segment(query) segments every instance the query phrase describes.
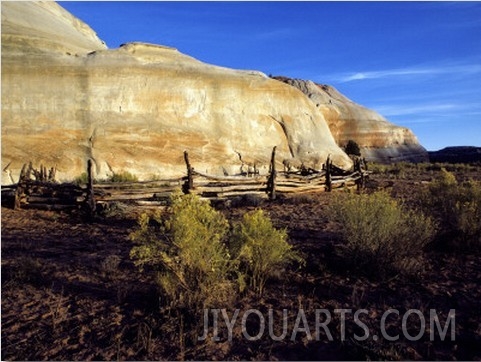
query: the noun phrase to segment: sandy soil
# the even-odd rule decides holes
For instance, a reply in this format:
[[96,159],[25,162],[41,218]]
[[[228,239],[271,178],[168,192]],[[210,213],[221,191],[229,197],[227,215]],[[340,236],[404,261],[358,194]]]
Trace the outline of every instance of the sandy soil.
[[[159,299],[152,276],[140,273],[128,257],[132,245],[127,236],[135,227],[139,210],[126,211],[114,217],[100,218],[90,223],[83,222],[79,215],[44,211],[2,209],[2,314],[2,360],[137,360],[178,359],[281,360],[410,359],[481,360],[481,255],[428,251],[425,257],[425,267],[419,280],[396,278],[383,282],[353,274],[346,270],[336,253],[340,243],[337,225],[327,219],[325,209],[333,194],[321,193],[282,199],[274,202],[264,201],[260,206],[268,212],[276,226],[288,228],[290,240],[308,261],[305,269],[280,271],[278,278],[270,282],[262,299],[250,294],[242,296],[231,309],[238,308],[242,311],[255,308],[266,313],[271,308],[280,311],[287,308],[291,327],[301,307],[310,325],[314,324],[316,308],[329,310],[334,315],[328,329],[332,330],[333,342],[322,330],[319,340],[309,340],[305,333],[298,333],[296,340],[273,341],[267,334],[255,342],[243,338],[239,325],[235,328],[232,342],[226,341],[226,330],[222,331],[220,341],[189,343],[188,334],[176,318],[159,308]],[[431,342],[428,333],[415,342],[404,338],[391,342],[383,339],[358,341],[351,336],[363,334],[350,315],[345,324],[346,341],[341,340],[341,323],[333,311],[342,308],[356,310],[364,307],[368,312],[363,321],[372,332],[378,331],[383,313],[390,308],[398,309],[402,314],[411,309],[419,309],[429,319],[429,309],[435,309],[443,322],[450,309],[455,309],[455,341],[435,339]],[[386,188],[398,197],[412,198],[412,189],[425,185],[419,180],[383,178],[371,181],[375,187]],[[221,209],[232,220],[236,220],[254,205]],[[388,320],[388,331],[393,335],[401,333],[401,322]],[[413,336],[420,328],[414,317],[407,327]]]

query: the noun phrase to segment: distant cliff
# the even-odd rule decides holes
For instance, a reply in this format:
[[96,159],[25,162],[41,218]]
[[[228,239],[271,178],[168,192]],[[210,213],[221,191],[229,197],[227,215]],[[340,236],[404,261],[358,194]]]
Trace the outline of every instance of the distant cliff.
[[441,150],[437,151],[433,151],[429,152],[429,157],[431,162],[437,162],[444,163],[442,162],[453,163],[470,163],[481,162],[481,147],[463,146],[457,147],[447,147]]
[[428,160],[428,153],[420,144],[411,130],[390,123],[382,116],[376,112],[353,102],[330,85],[322,85],[309,81],[279,76],[273,78],[295,87],[303,92],[323,114],[337,143],[342,146],[346,145],[349,140],[354,140],[361,148],[361,152],[368,160],[385,163],[403,161],[422,162]]

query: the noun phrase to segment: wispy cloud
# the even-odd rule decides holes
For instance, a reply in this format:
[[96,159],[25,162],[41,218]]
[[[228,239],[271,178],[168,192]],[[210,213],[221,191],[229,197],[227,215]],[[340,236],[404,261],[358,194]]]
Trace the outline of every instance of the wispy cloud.
[[375,105],[372,108],[393,122],[405,125],[425,123],[456,122],[454,121],[462,122],[466,119],[471,119],[481,115],[481,104],[477,103],[464,102],[456,103],[436,103],[433,102],[429,103],[410,103]]
[[426,67],[411,67],[391,69],[366,71],[351,73],[346,73],[333,76],[331,79],[341,83],[364,80],[399,77],[416,77],[422,75],[462,74],[465,75],[481,73],[481,64],[464,64],[462,65],[445,65]]
[[383,115],[387,117],[406,115],[421,114],[430,114],[444,112],[449,112],[458,110],[463,108],[464,106],[457,104],[442,103],[444,104],[429,104],[407,105],[388,105],[373,107],[376,111]]

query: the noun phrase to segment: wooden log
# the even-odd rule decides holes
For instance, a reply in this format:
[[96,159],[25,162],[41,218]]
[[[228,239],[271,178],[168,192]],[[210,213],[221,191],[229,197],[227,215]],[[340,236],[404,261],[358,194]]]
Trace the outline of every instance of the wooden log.
[[266,192],[265,190],[262,190],[258,191],[251,191],[247,192],[237,191],[225,192],[221,194],[221,196],[226,197],[231,197],[247,195],[256,195],[266,197]]
[[277,186],[276,184],[276,189],[280,192],[294,192],[309,190],[314,190],[323,189],[322,185],[309,185],[309,184],[302,186],[291,187],[287,186],[283,186],[279,184]]
[[151,193],[152,194],[162,192],[174,192],[179,189],[181,188],[179,187],[154,187],[152,188],[126,189],[108,189],[96,190],[96,194],[100,194],[100,191],[105,194],[118,195],[126,194],[125,195],[131,194],[131,195]]
[[72,205],[77,204],[77,200],[75,197],[69,198],[50,197],[46,196],[27,196],[26,201],[29,204],[39,203],[40,204],[51,204],[68,205]]
[[325,171],[324,171],[311,175],[305,176],[295,173],[290,173],[278,172],[278,179],[282,178],[284,179],[295,180],[308,181],[320,179],[324,179],[326,174]]
[[144,188],[161,187],[178,186],[182,186],[182,182],[186,179],[183,177],[178,178],[161,180],[149,181],[127,182],[109,183],[95,183],[95,189],[122,189],[137,188],[139,189]]
[[326,162],[326,189],[329,193],[332,189],[332,181],[331,176],[332,178],[331,171],[332,163],[330,160],[330,155],[328,155]]
[[267,176],[260,176],[250,177],[248,178],[244,176],[218,176],[208,175],[198,171],[193,171],[194,176],[198,176],[208,179],[206,180],[224,181],[228,182],[229,181],[237,181],[244,182],[241,180],[245,180],[245,182],[256,182],[256,180],[265,180]]
[[95,200],[93,184],[93,179],[92,170],[93,164],[91,159],[89,159],[87,165],[87,173],[88,179],[87,177],[88,182],[87,187],[87,194],[85,202],[86,207],[88,215],[88,216],[93,217],[95,213]]
[[48,204],[27,204],[23,206],[23,208],[28,209],[44,210],[51,211],[61,211],[70,210],[74,209],[78,207],[77,205],[68,205]]
[[353,173],[342,176],[331,176],[331,180],[340,180],[348,178],[353,178],[360,177],[361,173],[358,171],[353,172]]
[[109,195],[111,194],[96,197],[96,200],[101,201],[106,201],[125,200],[123,201],[134,200],[151,199],[155,196],[154,195],[153,193],[149,193],[145,194],[115,194]]
[[276,198],[276,167],[275,162],[276,150],[276,146],[274,146],[272,151],[270,167],[270,173],[267,185],[267,189],[268,195],[270,200],[275,200]]
[[182,191],[186,194],[190,193],[194,188],[193,178],[194,174],[193,173],[193,169],[189,161],[188,152],[184,150],[184,159],[186,164],[187,172],[187,179],[183,186]]
[[235,185],[217,186],[206,185],[200,186],[196,186],[196,189],[198,189],[202,191],[223,192],[234,191],[253,191],[263,189],[267,188],[266,187],[266,183],[256,183],[254,184],[250,184],[246,185],[240,184]]
[[331,185],[340,184],[348,182],[354,182],[354,183],[358,181],[360,177],[360,176],[356,178],[354,178],[350,177],[342,179],[339,179],[331,181]]
[[324,186],[325,184],[325,180],[319,180],[308,182],[293,181],[287,180],[278,180],[277,185],[280,186],[285,186],[296,187],[300,186],[301,187],[305,185],[320,186]]
[[136,199],[135,204],[139,206],[152,207],[165,207],[166,205],[166,201],[168,200],[162,201],[153,201],[141,200],[137,200]]
[[25,181],[27,169],[27,164],[24,164],[21,170],[14,197],[14,206],[13,204],[14,209],[20,209],[21,207],[21,198],[24,193],[25,185],[24,183]]

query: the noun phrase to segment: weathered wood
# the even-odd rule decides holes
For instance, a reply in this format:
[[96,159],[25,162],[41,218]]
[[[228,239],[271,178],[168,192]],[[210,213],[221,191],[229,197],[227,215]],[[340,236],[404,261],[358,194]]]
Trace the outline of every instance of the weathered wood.
[[289,186],[294,187],[308,185],[314,185],[321,186],[325,185],[325,179],[323,179],[308,181],[303,182],[299,180],[295,180],[285,179],[279,180],[278,178],[277,183],[278,186],[284,185],[282,186]]
[[87,189],[87,194],[85,202],[86,210],[88,214],[88,216],[93,217],[95,213],[95,200],[93,184],[93,179],[92,170],[93,164],[91,159],[89,159],[87,165],[87,182],[88,180]]
[[61,211],[72,210],[78,207],[77,205],[69,205],[49,204],[43,204],[39,203],[37,204],[25,204],[22,208],[29,209],[43,210],[52,211]]
[[155,198],[154,197],[154,195],[158,195],[160,194],[155,194],[148,192],[150,193],[132,194],[124,194],[120,193],[112,194],[108,194],[96,197],[96,200],[100,201],[127,200],[149,199]]
[[250,182],[254,182],[257,180],[265,180],[266,176],[255,176],[247,178],[248,177],[242,176],[220,176],[208,175],[198,171],[193,171],[194,176],[199,176],[205,178],[209,180],[224,181],[229,181]]
[[341,180],[349,178],[357,178],[361,176],[361,172],[357,171],[356,171],[352,173],[347,175],[341,176],[331,176],[331,179],[332,181],[337,180]]
[[315,174],[304,176],[299,173],[292,173],[278,172],[277,177],[280,178],[298,180],[303,181],[307,181],[320,179],[324,179],[326,174],[325,171],[321,171]]
[[331,171],[332,163],[330,159],[330,155],[328,155],[326,162],[326,189],[329,193],[332,189],[332,181],[331,176],[332,178]]
[[13,204],[14,209],[20,209],[21,207],[21,198],[24,193],[26,173],[27,171],[27,164],[24,164],[21,170],[14,197],[14,206]]
[[159,187],[178,186],[180,187],[185,179],[186,178],[182,177],[177,178],[167,179],[160,180],[150,181],[126,182],[120,182],[114,183],[110,182],[105,184],[104,182],[95,184],[95,189],[118,189],[139,188],[137,189],[146,188]]
[[67,198],[58,197],[38,196],[28,196],[25,201],[29,204],[39,203],[42,204],[50,204],[69,205],[73,205],[77,204],[77,200],[75,197]]
[[331,185],[341,184],[349,182],[355,183],[360,179],[360,175],[359,178],[352,178],[340,179],[331,181]]
[[97,195],[105,194],[108,195],[131,195],[148,194],[152,194],[160,192],[174,192],[180,189],[178,185],[177,187],[159,187],[145,188],[133,189],[129,188],[123,189],[102,189],[100,190],[96,188],[95,193]]
[[190,193],[194,188],[193,178],[194,174],[193,169],[190,163],[187,151],[184,151],[184,159],[186,164],[187,172],[187,177],[186,181],[183,186],[182,191],[186,194]]
[[268,195],[270,200],[275,200],[276,198],[276,167],[275,162],[276,150],[276,146],[274,146],[272,152],[270,166],[270,172],[267,185],[267,189]]
[[94,186],[92,173],[93,161],[88,159],[87,186],[81,187],[72,183],[57,184],[54,180],[55,168],[48,170],[45,166],[41,165],[39,170],[34,169],[31,162],[23,165],[19,180],[16,185],[9,185],[5,187],[14,190],[14,207],[19,208],[25,206],[30,208],[59,209],[71,208],[82,203],[90,216],[95,213],[96,201],[109,202],[115,201],[128,202],[139,205],[164,205],[166,201],[175,190],[182,186],[183,193],[193,193],[212,200],[220,200],[232,197],[250,194],[267,197],[272,200],[276,199],[277,193],[294,194],[328,191],[357,186],[359,190],[363,185],[370,172],[363,169],[364,160],[355,160],[354,171],[349,173],[335,167],[329,154],[322,171],[304,168],[299,171],[293,172],[277,172],[275,163],[276,147],[273,147],[268,175],[259,176],[257,165],[254,166],[254,177],[236,176],[214,176],[195,171],[190,163],[187,151],[184,152],[184,159],[186,163],[187,175],[179,178],[161,180],[123,183],[101,183]]
[[156,201],[140,200],[136,200],[134,203],[139,206],[152,207],[165,207],[167,198],[165,201]]
[[196,190],[199,190],[199,192],[213,192],[222,193],[234,191],[245,192],[247,193],[253,191],[264,191],[264,193],[266,189],[266,185],[264,182],[263,184],[259,183],[260,184],[250,185],[243,185],[221,186],[196,186]]

